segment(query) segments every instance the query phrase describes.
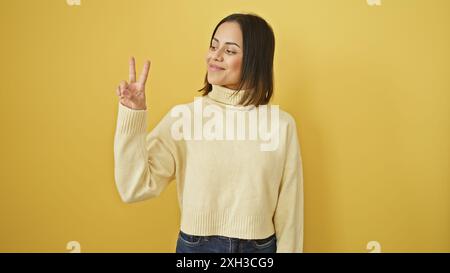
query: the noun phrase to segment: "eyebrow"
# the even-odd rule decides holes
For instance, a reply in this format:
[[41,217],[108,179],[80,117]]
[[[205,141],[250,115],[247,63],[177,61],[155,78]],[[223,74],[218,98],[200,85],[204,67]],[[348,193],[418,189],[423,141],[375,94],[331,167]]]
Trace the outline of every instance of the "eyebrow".
[[[230,44],[235,45],[240,48],[241,47],[237,44],[233,42],[225,42],[225,44]],[[217,41],[218,42],[220,41],[216,38],[213,38],[213,40]]]

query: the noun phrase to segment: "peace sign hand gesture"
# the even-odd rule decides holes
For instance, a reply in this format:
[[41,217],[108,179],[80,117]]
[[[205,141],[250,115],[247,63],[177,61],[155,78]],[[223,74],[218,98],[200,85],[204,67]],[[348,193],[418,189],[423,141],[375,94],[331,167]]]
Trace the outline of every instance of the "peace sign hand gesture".
[[132,109],[137,110],[146,110],[145,87],[146,82],[148,74],[150,67],[150,61],[146,61],[137,82],[136,80],[135,59],[132,56],[129,61],[129,84],[125,80],[121,81],[117,89],[117,94],[120,98],[120,103],[125,106]]

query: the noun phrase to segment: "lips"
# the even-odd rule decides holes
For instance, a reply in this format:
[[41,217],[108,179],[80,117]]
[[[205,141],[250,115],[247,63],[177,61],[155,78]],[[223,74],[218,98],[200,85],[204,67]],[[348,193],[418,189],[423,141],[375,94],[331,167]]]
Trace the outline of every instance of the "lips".
[[224,68],[222,68],[222,67],[210,64],[209,67],[210,70],[214,70],[215,71],[220,70],[224,70]]

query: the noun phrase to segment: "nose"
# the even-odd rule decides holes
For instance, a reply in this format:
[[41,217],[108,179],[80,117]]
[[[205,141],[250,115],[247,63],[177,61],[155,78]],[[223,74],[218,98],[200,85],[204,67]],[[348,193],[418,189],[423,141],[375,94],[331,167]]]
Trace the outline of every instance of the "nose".
[[214,60],[221,61],[223,60],[222,50],[218,50],[214,52],[213,51],[213,56],[212,56]]

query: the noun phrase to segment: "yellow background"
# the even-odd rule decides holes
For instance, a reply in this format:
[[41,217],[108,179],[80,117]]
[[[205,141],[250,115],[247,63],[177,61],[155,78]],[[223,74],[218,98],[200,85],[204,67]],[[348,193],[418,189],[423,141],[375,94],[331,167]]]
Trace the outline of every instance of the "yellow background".
[[276,36],[274,104],[291,113],[297,121],[304,167],[305,189],[305,252],[370,252],[366,248],[368,241],[379,241],[382,252],[450,252],[449,104],[450,100],[450,0],[382,0],[382,6],[369,6],[365,0],[241,1],[81,0],[81,6],[68,6],[65,0],[0,0],[1,68],[0,122],[1,126],[0,199],[0,252],[68,252],[65,245],[70,241],[79,241],[82,252],[174,252],[179,222],[175,182],[157,199],[129,205],[121,202],[114,183],[113,140],[118,102],[115,90],[121,80],[128,80],[128,57],[136,56],[138,74],[146,57],[152,61],[147,90],[150,130],[173,105],[192,101],[201,87],[206,70],[204,59],[211,33],[220,19],[233,12],[253,12],[262,16],[272,25]]

